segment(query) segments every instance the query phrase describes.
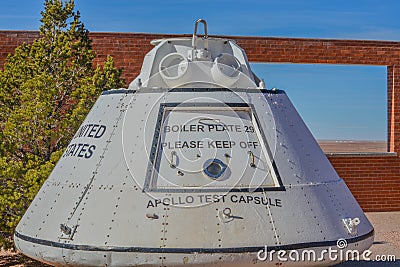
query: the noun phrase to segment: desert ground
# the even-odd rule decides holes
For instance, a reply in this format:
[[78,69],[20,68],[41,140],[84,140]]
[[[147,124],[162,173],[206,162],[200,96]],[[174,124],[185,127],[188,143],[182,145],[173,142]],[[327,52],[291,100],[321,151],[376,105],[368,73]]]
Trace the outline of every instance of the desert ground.
[[387,152],[387,141],[369,141],[347,140],[318,140],[319,145],[325,153],[380,153]]

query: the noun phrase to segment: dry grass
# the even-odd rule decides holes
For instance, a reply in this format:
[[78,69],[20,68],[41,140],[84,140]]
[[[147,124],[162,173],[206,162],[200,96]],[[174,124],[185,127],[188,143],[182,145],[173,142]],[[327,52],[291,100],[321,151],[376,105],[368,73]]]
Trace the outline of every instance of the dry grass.
[[48,267],[49,265],[44,264],[29,258],[19,253],[14,252],[10,251],[0,251],[0,266],[5,267]]

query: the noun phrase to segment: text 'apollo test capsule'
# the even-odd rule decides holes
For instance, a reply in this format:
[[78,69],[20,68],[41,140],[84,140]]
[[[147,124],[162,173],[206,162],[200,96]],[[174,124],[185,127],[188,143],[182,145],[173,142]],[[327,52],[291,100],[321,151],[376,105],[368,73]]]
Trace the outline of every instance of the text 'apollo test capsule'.
[[[14,238],[17,249],[30,257],[54,266],[172,266],[187,265],[210,266],[274,266],[283,262],[273,251],[316,253],[316,260],[286,257],[285,266],[329,266],[345,260],[341,257],[331,258],[326,251],[330,248],[342,253],[351,249],[360,253],[373,245],[373,228],[342,179],[337,174],[283,90],[265,89],[264,83],[251,70],[245,52],[232,40],[208,37],[205,20],[197,20],[192,38],[176,38],[152,41],[155,46],[145,57],[140,74],[127,89],[110,90],[102,93],[17,227]],[[201,22],[204,26],[204,36],[197,35],[197,27]]]

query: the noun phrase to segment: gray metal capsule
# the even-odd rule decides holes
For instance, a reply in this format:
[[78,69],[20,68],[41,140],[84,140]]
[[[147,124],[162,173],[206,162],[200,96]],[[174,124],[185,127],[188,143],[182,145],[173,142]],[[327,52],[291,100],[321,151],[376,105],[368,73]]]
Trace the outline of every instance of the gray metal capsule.
[[[14,239],[16,247],[28,256],[54,266],[167,266],[190,265],[213,266],[273,266],[284,261],[287,266],[329,266],[345,260],[344,254],[350,250],[361,253],[373,244],[373,228],[342,179],[337,174],[283,90],[264,89],[264,83],[251,71],[245,52],[232,40],[213,38],[197,35],[197,25],[205,21],[198,20],[193,37],[153,41],[156,47],[146,55],[140,75],[125,89],[106,91],[100,96],[54,169],[16,228]],[[336,259],[329,256],[327,250],[336,250]],[[286,252],[286,257],[279,257],[279,250]]]

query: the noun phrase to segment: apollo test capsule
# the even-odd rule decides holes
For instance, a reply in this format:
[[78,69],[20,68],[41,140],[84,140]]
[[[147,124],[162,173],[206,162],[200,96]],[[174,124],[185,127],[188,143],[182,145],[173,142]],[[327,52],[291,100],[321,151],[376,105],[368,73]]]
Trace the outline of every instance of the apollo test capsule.
[[[205,20],[197,20],[193,38],[175,38],[153,41],[154,47],[145,57],[140,74],[127,89],[108,90],[102,93],[43,186],[16,228],[14,238],[16,247],[27,256],[54,266],[177,266],[181,265],[220,266],[328,266],[347,260],[342,256],[348,251],[360,254],[371,246],[373,241],[373,228],[344,182],[337,174],[283,90],[265,89],[264,83],[251,70],[245,52],[232,40],[208,37]],[[198,23],[204,24],[204,36],[197,35]],[[338,257],[330,257],[328,250],[335,250]]]

